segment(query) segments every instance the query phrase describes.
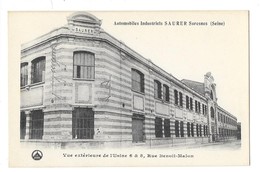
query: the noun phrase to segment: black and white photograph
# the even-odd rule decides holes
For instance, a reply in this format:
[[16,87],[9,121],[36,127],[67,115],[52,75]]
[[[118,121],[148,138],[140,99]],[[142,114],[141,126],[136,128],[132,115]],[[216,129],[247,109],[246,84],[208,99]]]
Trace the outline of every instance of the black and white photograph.
[[249,19],[249,11],[112,11],[108,12],[92,11],[44,12],[8,12],[9,30],[9,68],[12,63],[12,77],[17,79],[9,81],[14,101],[9,116],[9,143],[10,165],[14,167],[93,166],[149,166],[248,165],[249,161]]

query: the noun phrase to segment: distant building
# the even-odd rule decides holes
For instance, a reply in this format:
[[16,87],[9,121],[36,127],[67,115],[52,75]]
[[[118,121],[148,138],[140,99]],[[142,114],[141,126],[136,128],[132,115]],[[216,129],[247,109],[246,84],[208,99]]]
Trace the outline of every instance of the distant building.
[[52,31],[28,43],[22,45],[21,56],[21,103],[20,126],[20,138],[22,143],[43,145],[57,147],[73,147],[78,146],[82,147],[97,146],[129,146],[140,145],[147,146],[185,144],[194,144],[218,141],[225,139],[236,139],[237,123],[237,118],[222,108],[217,104],[216,87],[213,76],[208,72],[204,77],[204,82],[197,82],[189,80],[179,80],[140,55],[136,52],[101,29],[101,21],[89,13],[77,12],[68,17],[68,24]]

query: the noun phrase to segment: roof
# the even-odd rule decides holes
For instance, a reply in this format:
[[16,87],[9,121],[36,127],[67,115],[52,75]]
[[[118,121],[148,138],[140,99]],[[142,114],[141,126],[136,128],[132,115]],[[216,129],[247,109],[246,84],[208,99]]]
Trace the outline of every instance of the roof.
[[199,82],[185,79],[181,80],[181,82],[182,82],[189,87],[198,93],[204,96],[205,94],[205,92],[204,83]]

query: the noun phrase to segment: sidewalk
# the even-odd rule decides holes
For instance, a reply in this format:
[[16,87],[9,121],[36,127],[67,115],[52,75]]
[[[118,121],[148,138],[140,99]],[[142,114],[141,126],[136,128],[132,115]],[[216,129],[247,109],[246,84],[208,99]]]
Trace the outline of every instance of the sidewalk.
[[214,148],[221,147],[232,148],[233,146],[239,148],[241,145],[241,141],[239,140],[234,140],[230,141],[222,141],[206,143],[198,144],[190,144],[182,145],[184,144],[168,145],[164,145],[152,146],[151,149],[159,149],[157,148],[164,149],[174,149],[178,150],[185,149],[197,149],[210,148],[210,147]]

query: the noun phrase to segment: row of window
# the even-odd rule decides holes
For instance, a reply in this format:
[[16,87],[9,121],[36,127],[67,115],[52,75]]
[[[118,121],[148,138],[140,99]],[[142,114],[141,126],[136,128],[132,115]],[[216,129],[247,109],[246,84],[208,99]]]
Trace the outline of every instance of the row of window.
[[223,123],[229,124],[233,126],[236,126],[237,125],[236,121],[223,114],[218,112],[218,121],[222,122]]
[[[94,111],[90,108],[74,108],[72,116],[72,139],[93,139],[94,133]],[[30,116],[29,131],[29,139],[42,139],[43,134],[44,130],[44,115],[42,110],[36,110],[31,112]],[[163,137],[162,126],[162,122],[164,122],[164,137],[171,137],[170,126],[170,119],[166,119],[162,120],[162,118],[156,117],[155,120],[155,137]],[[24,140],[26,133],[26,116],[24,112],[21,112],[20,121],[20,138]],[[175,137],[184,137],[184,125],[183,121],[175,120]],[[208,130],[206,125],[200,125],[196,124],[196,129],[197,137],[202,137],[202,126],[203,128],[203,135],[206,136],[208,135]],[[194,124],[187,122],[187,137],[194,137]]]
[[[163,133],[162,131],[164,130],[164,137],[171,137],[170,126],[170,119],[164,119],[164,128],[162,126],[163,121],[162,118],[156,117],[155,120],[155,135],[158,139],[159,138],[163,137]],[[196,132],[196,136],[198,137],[207,136],[208,134],[208,127],[209,126],[196,124],[196,126],[194,126],[194,123],[187,122],[187,137],[194,137],[195,135],[194,133]],[[175,123],[175,136],[178,137],[184,137],[184,123],[185,122],[176,120]],[[196,127],[195,129],[196,131],[194,131],[194,127]]]
[[[169,88],[166,84],[163,84],[163,88],[161,82],[157,80],[154,80],[154,97],[158,99],[162,99],[167,102],[169,102],[170,99]],[[163,89],[163,94],[162,91],[162,87]]]
[[[74,108],[72,115],[72,139],[93,139],[94,133],[94,111],[90,108]],[[31,112],[30,116],[29,131],[29,139],[42,139],[43,134],[44,130],[44,115],[42,110],[36,110]],[[170,119],[166,119],[162,120],[162,118],[156,117],[155,120],[155,137],[159,138],[163,137],[163,132],[165,137],[171,137]],[[187,122],[186,126],[187,128],[187,137],[194,137],[196,133],[196,137],[208,136],[208,126],[199,124],[194,125],[194,123]],[[21,112],[20,121],[20,138],[24,140],[26,133],[26,116],[24,112]],[[184,122],[176,120],[175,123],[175,137],[184,137]],[[219,136],[235,136],[237,131],[227,129],[219,128]],[[162,125],[164,121],[164,129]]]
[[[83,51],[73,52],[73,76],[74,78],[85,79],[94,79],[95,77],[95,55],[92,53]],[[31,61],[31,84],[42,82],[44,81],[45,67],[45,57],[39,57]],[[23,62],[25,63],[21,63],[20,82],[21,87],[24,86],[28,85],[28,62]],[[52,70],[55,70],[55,67],[53,65],[56,61],[57,60],[52,59],[52,65]]]
[[[73,110],[72,119],[72,138],[75,139],[93,139],[94,133],[94,113],[92,109],[90,108],[76,108]],[[29,132],[29,139],[42,139],[43,134],[44,130],[44,113],[40,110],[35,110],[37,111],[32,111],[30,115]],[[24,112],[21,112],[20,121],[20,139],[24,139],[26,134],[26,116]]]
[[[159,81],[158,80],[154,80],[154,97],[158,99],[162,99],[163,101],[168,102],[170,101],[170,95],[169,86],[165,84],[163,84]],[[143,93],[145,92],[144,85],[144,74],[141,72],[135,69],[132,69],[132,90]],[[176,90],[174,90],[174,101],[175,105],[182,107],[183,107],[183,93]],[[193,110],[193,100],[191,97],[187,96],[186,97],[186,108],[190,110]],[[199,101],[195,100],[195,112],[200,113],[201,113],[201,104]],[[202,114],[205,115],[207,111],[207,106],[203,104],[202,105]]]
[[[95,79],[95,57],[93,53],[83,51],[73,52],[73,77],[81,79]],[[42,82],[44,81],[45,65],[45,61],[46,61],[45,57],[39,57],[31,61],[31,84]],[[154,97],[158,99],[162,99],[166,102],[170,102],[170,96],[169,87],[165,84],[161,84],[161,82],[157,80],[154,80]],[[136,69],[132,69],[132,89],[139,92],[143,93],[145,92],[144,85],[144,74]],[[21,86],[25,86],[28,85],[28,63],[26,62],[21,64]],[[174,90],[175,105],[183,107],[183,96],[182,92],[178,92],[177,90]],[[193,100],[186,95],[186,105],[187,109],[193,110]],[[201,109],[200,103],[195,99],[195,112],[200,113]],[[202,105],[203,109],[203,115],[206,111],[204,105]]]
[[233,130],[221,128],[219,128],[219,135],[220,137],[233,136],[237,136],[237,130]]

